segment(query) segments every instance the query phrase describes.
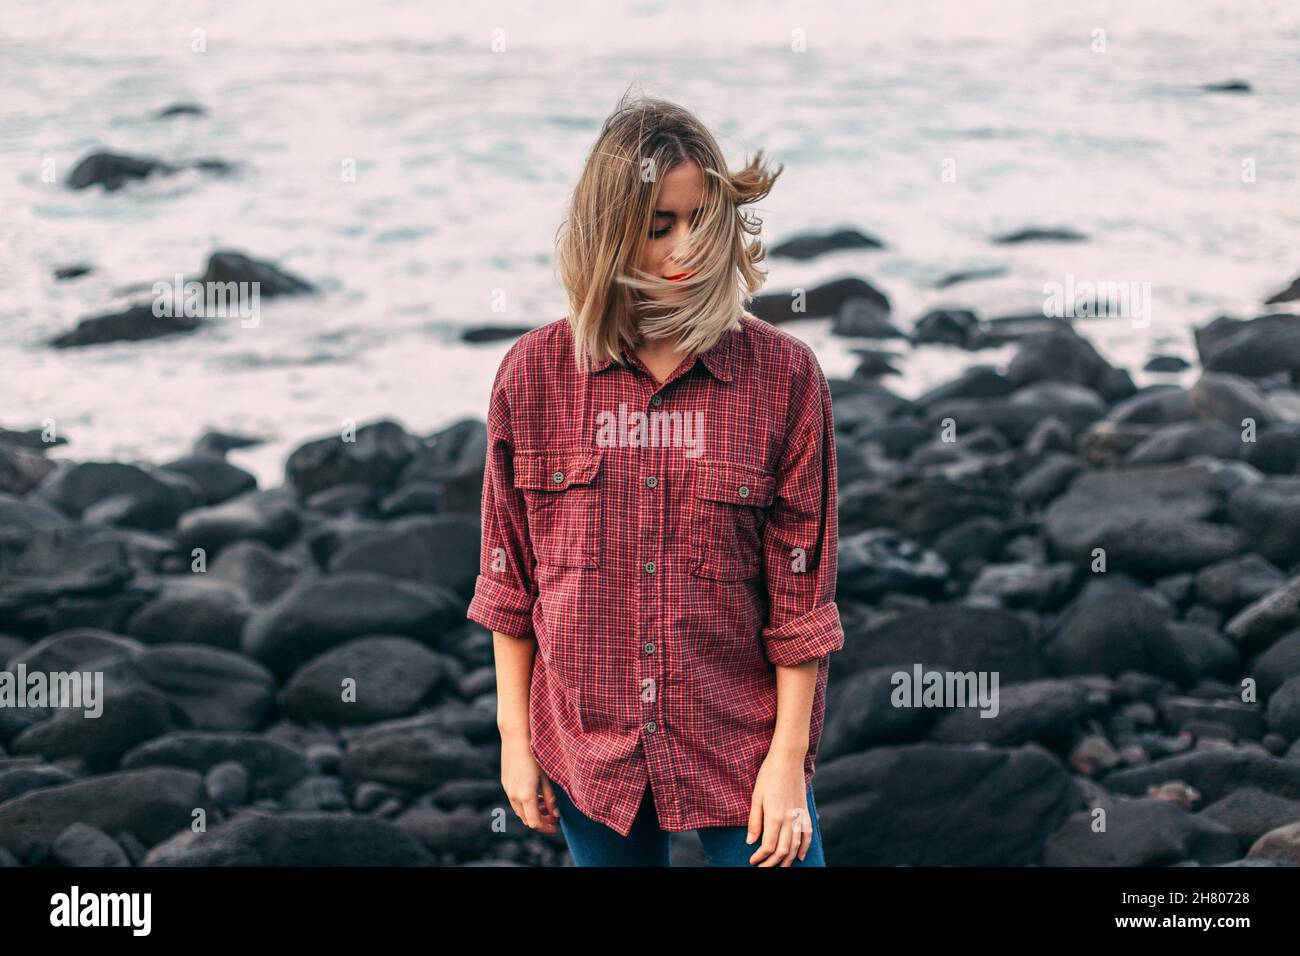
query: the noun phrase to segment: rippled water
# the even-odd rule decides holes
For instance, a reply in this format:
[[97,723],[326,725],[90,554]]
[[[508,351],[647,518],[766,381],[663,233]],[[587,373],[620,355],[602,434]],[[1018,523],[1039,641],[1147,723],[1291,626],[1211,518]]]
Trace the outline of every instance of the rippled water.
[[[457,340],[465,323],[542,324],[564,313],[550,252],[563,206],[600,122],[630,82],[691,107],[716,131],[733,163],[761,145],[787,167],[762,209],[769,242],[809,229],[856,226],[885,240],[886,251],[841,253],[806,263],[771,260],[769,290],[860,273],[889,294],[901,324],[940,304],[999,314],[1041,309],[1044,282],[1074,278],[1151,283],[1151,326],[1120,319],[1088,320],[1086,327],[1114,360],[1139,368],[1153,349],[1192,356],[1189,328],[1223,312],[1249,316],[1300,271],[1300,4],[1286,3],[869,2],[711,5],[706,17],[688,2],[440,5],[421,2],[208,2],[7,2],[0,11],[0,65],[9,81],[0,111],[0,328],[0,425],[20,428],[52,417],[72,442],[59,453],[73,458],[163,459],[179,453],[207,426],[265,435],[269,443],[231,457],[276,484],[286,452],[303,438],[336,431],[344,420],[391,416],[422,432],[467,415],[480,416],[504,343],[468,347]],[[81,318],[138,300],[122,288],[198,271],[217,247],[271,259],[322,287],[319,296],[264,302],[257,328],[221,321],[188,337],[56,353],[43,343]],[[47,160],[61,177],[96,147],[174,158],[217,157],[238,164],[230,178],[184,173],[105,193],[43,182]],[[991,354],[931,347],[912,355],[896,388],[909,394]],[[1088,243],[993,246],[988,237],[1031,224],[1071,226],[1088,234]],[[786,326],[814,344],[829,375],[849,373],[856,360],[818,321]],[[1008,275],[937,291],[932,283],[948,271],[1005,265]],[[203,103],[208,116],[156,121],[151,114],[177,100]],[[1251,95],[1206,94],[1199,85],[1236,76],[1251,82]],[[88,277],[56,284],[51,269],[84,260],[96,268]],[[505,290],[506,312],[491,311],[495,290]],[[356,182],[341,179],[344,161],[356,161]],[[1106,51],[1094,52],[1094,30],[1105,30]]]

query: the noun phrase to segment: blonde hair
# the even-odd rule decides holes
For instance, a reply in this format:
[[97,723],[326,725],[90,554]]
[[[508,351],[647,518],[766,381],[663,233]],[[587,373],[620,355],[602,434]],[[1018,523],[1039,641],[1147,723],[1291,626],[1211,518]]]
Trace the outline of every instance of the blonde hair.
[[[766,253],[757,238],[762,221],[741,207],[765,199],[784,166],[770,172],[760,149],[744,167],[732,174],[712,133],[687,109],[660,99],[625,95],[606,120],[585,164],[557,237],[557,269],[567,297],[578,370],[607,358],[620,362],[620,349],[648,338],[671,338],[692,357],[708,349],[726,332],[739,326],[739,317],[767,276],[759,266]],[[692,161],[704,172],[704,208],[689,235],[683,269],[695,275],[677,283],[641,271],[640,263],[665,173]]]

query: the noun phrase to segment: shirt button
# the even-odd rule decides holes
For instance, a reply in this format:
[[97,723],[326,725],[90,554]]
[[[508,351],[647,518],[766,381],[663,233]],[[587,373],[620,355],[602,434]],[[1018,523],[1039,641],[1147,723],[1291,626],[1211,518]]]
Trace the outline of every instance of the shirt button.
[[646,654],[654,654],[656,646],[653,642],[647,642],[644,646],[644,650]]
[[645,480],[645,484],[650,488],[654,489],[657,485],[657,476],[648,476]]
[[749,496],[750,490],[747,485],[741,485],[738,490],[739,496],[743,498]]
[[657,406],[655,407],[662,405],[663,398],[661,394],[655,394],[651,400],[652,405]]
[[653,720],[649,720],[645,725],[645,729],[648,733],[652,733],[656,732],[657,728],[657,723]]
[[564,473],[561,471],[557,471],[553,473],[553,481],[558,484],[564,482]]
[[655,562],[651,561],[645,564],[645,568],[646,572],[652,574],[655,572],[656,568]]

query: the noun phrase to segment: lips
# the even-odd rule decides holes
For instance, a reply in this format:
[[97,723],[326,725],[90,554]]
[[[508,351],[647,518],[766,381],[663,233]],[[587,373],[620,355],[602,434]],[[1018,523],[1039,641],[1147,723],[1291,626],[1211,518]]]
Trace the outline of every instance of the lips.
[[676,275],[665,276],[664,278],[669,281],[680,281],[690,277],[693,273],[681,273]]

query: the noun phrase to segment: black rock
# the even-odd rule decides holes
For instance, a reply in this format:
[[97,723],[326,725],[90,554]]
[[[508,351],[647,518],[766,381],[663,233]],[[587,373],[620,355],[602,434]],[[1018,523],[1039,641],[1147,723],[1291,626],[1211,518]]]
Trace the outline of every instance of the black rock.
[[461,334],[461,340],[466,342],[475,343],[490,342],[516,338],[531,330],[533,327],[489,325],[491,326],[475,326],[464,329]]
[[889,592],[931,595],[941,594],[948,575],[948,566],[936,553],[926,550],[888,530],[876,529],[842,537],[839,546],[839,571],[838,586],[846,596],[869,602]]
[[831,333],[844,336],[879,339],[904,337],[903,333],[889,321],[887,309],[882,309],[873,301],[863,298],[854,297],[846,300],[832,320]]
[[1190,367],[1190,363],[1178,356],[1158,355],[1150,358],[1144,366],[1144,371],[1166,373],[1173,373],[1180,372]]
[[943,606],[903,612],[864,629],[837,654],[844,673],[906,661],[937,662],[964,671],[998,671],[1002,682],[1007,684],[1044,676],[1031,629],[1022,618],[1013,613],[994,609],[959,606]]
[[1296,277],[1287,288],[1273,295],[1265,301],[1266,305],[1278,304],[1300,300],[1300,277]]
[[419,449],[419,441],[396,422],[384,420],[364,425],[356,430],[353,440],[345,440],[341,435],[318,439],[300,446],[290,455],[286,464],[286,478],[305,496],[338,484],[357,483],[384,489],[391,487]]
[[[820,830],[826,845],[835,848],[836,865],[857,866],[1024,865],[1039,864],[1048,837],[1074,812],[1085,808],[1084,798],[1065,767],[1043,748],[1030,744],[1015,750],[923,743],[904,746],[877,747],[818,765],[817,796]],[[934,820],[946,820],[945,839],[934,839]]]
[[1043,649],[1044,657],[1056,674],[1103,674],[1117,676],[1127,670],[1164,677],[1182,685],[1190,684],[1197,677],[1170,634],[1168,611],[1157,601],[1141,592],[1117,593],[1082,597],[1071,606]]
[[912,339],[917,343],[933,343],[966,346],[978,326],[978,319],[972,310],[930,310],[915,322]]
[[[375,636],[349,641],[318,656],[297,670],[284,688],[284,711],[292,719],[304,722],[318,721],[329,725],[366,724],[408,715],[449,676],[444,660],[423,645],[407,638]],[[346,681],[355,681],[355,698],[345,699],[340,691]]]
[[1242,851],[1237,836],[1224,825],[1188,812],[1168,800],[1144,797],[1139,799],[1111,799],[1104,804],[1106,827],[1099,832],[1096,828],[1096,807],[1075,814],[1047,840],[1043,858],[1045,866],[1074,866],[1161,867],[1192,859],[1206,866],[1220,864],[1236,859]]
[[1085,235],[1069,228],[1054,228],[1030,227],[1024,229],[1000,235],[991,240],[996,244],[1018,244],[1027,242],[1044,241],[1075,242],[1088,239]]
[[1285,584],[1286,579],[1281,571],[1258,554],[1246,554],[1216,563],[1201,570],[1194,578],[1197,600],[1228,613],[1233,613],[1265,596]]
[[135,747],[122,760],[122,769],[137,769],[159,766],[176,767],[203,775],[224,762],[237,761],[248,770],[254,798],[278,797],[307,777],[313,769],[305,754],[295,746],[262,734],[233,731],[182,730],[166,734]]
[[1229,499],[1229,512],[1233,520],[1249,537],[1253,549],[1279,566],[1289,566],[1300,559],[1300,477],[1276,477],[1270,476],[1252,484],[1244,485],[1233,492]]
[[1300,799],[1300,761],[1278,759],[1253,749],[1194,751],[1160,759],[1143,766],[1115,770],[1104,777],[1100,783],[1114,793],[1135,795],[1146,794],[1147,787],[1173,780],[1182,781],[1199,791],[1206,803],[1223,799],[1240,788],[1249,787],[1289,799]]
[[182,551],[188,556],[194,548],[203,548],[209,561],[225,547],[239,540],[255,540],[277,547],[287,542],[299,529],[300,519],[293,503],[292,490],[274,489],[269,491],[252,491],[218,505],[196,508],[185,513],[177,524],[176,535]]
[[198,104],[185,102],[172,104],[158,111],[155,115],[155,119],[171,118],[179,116],[201,116],[206,115],[206,110]]
[[167,174],[176,172],[178,168],[153,158],[115,154],[107,152],[96,152],[82,159],[73,170],[67,183],[72,189],[82,189],[95,185],[102,185],[108,191],[115,191],[128,182],[145,178],[154,173]]
[[749,313],[773,324],[790,320],[835,316],[850,298],[863,298],[888,315],[891,305],[885,295],[863,279],[852,277],[834,280],[807,290],[802,289],[764,294],[755,297],[748,306]]
[[[940,710],[922,707],[899,707],[893,701],[896,684],[894,675],[903,671],[910,679],[912,662],[901,662],[897,664],[871,668],[832,682],[828,685],[825,722],[819,745],[819,760],[822,765],[838,756],[877,746],[915,741],[921,738],[932,721],[940,715]],[[930,663],[929,669],[945,669]]]
[[54,277],[57,281],[64,281],[69,280],[83,276],[93,271],[93,267],[85,264],[77,264],[56,268],[53,273]]
[[259,296],[264,297],[313,293],[316,289],[312,284],[266,261],[254,259],[241,252],[229,250],[221,250],[213,253],[209,258],[205,272],[199,281],[205,285],[209,283],[258,283]]
[[1252,92],[1252,87],[1247,81],[1239,79],[1230,79],[1228,80],[1204,84],[1200,87],[1203,91],[1208,92],[1247,93]]
[[938,289],[944,289],[960,283],[988,278],[997,278],[1006,275],[1008,270],[1003,267],[992,267],[988,268],[954,272],[946,275],[937,280],[934,287]]
[[149,847],[173,833],[189,831],[194,808],[206,805],[201,776],[184,770],[161,767],[138,771],[112,773],[35,790],[0,805],[0,844],[23,858],[48,851],[68,826],[80,822],[109,834],[129,833]]
[[775,257],[785,257],[800,260],[812,259],[825,253],[847,249],[882,249],[885,245],[877,239],[853,229],[846,229],[823,234],[805,234],[779,243],[770,250],[770,254]]
[[352,638],[374,634],[409,636],[435,647],[445,631],[463,620],[465,605],[446,589],[424,588],[366,573],[348,572],[299,583],[271,604],[254,612],[243,635],[243,652],[268,666],[277,676],[284,677],[311,658]]
[[993,709],[985,710],[977,700],[971,700],[963,707],[955,707],[943,713],[930,729],[927,740],[937,743],[983,743],[995,746],[1009,747],[1036,742],[1048,747],[1066,748],[1082,730],[1083,719],[1089,714],[1088,694],[1081,684],[1065,680],[1043,679],[996,687],[996,703]]
[[1246,322],[1221,316],[1195,332],[1196,342],[1202,365],[1207,370],[1231,373],[1255,378],[1285,371],[1294,376],[1300,372],[1300,314],[1269,314]]
[[1267,647],[1280,636],[1287,632],[1300,627],[1300,577],[1296,577],[1246,607],[1225,624],[1224,631],[1228,637],[1252,650],[1259,650]]
[[132,306],[121,312],[103,314],[82,319],[75,328],[52,338],[48,343],[55,348],[73,348],[122,341],[140,341],[194,331],[202,325],[203,319],[182,314],[156,316],[150,303]]
[[221,457],[209,454],[191,454],[159,466],[162,470],[187,476],[198,489],[200,502],[205,505],[216,504],[256,488],[257,482],[255,476],[243,469],[231,464]]
[[388,867],[436,865],[436,859],[415,838],[387,820],[359,815],[309,811],[235,817],[203,833],[183,832],[152,849],[144,861],[146,866],[254,867],[341,866],[371,866]]

